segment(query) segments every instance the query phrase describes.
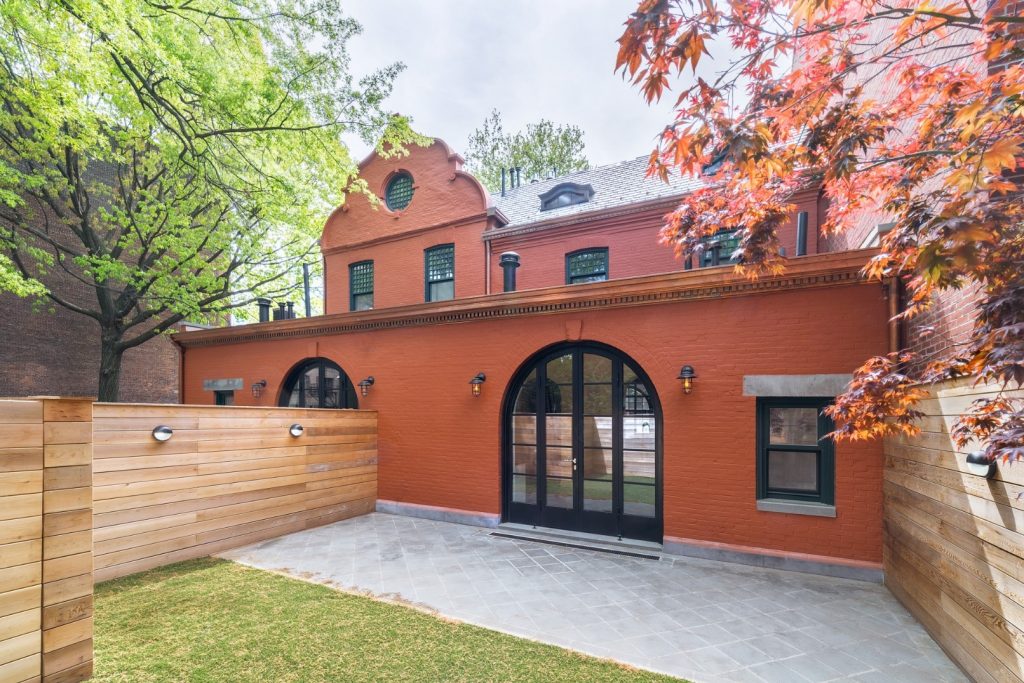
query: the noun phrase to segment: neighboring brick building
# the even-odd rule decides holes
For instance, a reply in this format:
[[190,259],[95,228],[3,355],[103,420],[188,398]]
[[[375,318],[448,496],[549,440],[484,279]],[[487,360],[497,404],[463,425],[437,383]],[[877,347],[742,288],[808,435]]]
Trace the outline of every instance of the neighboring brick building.
[[[512,522],[655,541],[669,551],[856,576],[877,576],[882,553],[880,443],[832,445],[819,439],[830,427],[820,412],[866,357],[887,351],[887,288],[863,280],[859,272],[869,252],[819,253],[817,191],[808,190],[781,241],[790,261],[785,274],[751,281],[729,267],[730,235],[716,235],[701,263],[683,264],[657,239],[663,216],[698,181],[646,179],[641,159],[487,193],[442,141],[398,159],[367,158],[360,173],[383,200],[378,208],[358,196],[330,215],[323,234],[327,316],[182,333],[175,338],[183,348],[183,399],[189,403],[215,403],[217,387],[242,386],[231,398],[238,404],[375,408],[380,413],[379,509],[491,525]],[[518,252],[517,291],[503,292],[502,253]]]
[[[37,396],[97,396],[100,353],[100,328],[94,320],[49,301],[38,302],[0,291],[0,396],[9,397]],[[179,403],[179,351],[169,337],[158,337],[126,352],[122,367],[119,399],[124,402]],[[45,284],[66,299],[90,307],[96,307],[95,295],[87,284],[58,267],[54,267],[42,278]],[[43,207],[36,207],[41,229],[62,230],[58,222],[52,219],[44,224]]]

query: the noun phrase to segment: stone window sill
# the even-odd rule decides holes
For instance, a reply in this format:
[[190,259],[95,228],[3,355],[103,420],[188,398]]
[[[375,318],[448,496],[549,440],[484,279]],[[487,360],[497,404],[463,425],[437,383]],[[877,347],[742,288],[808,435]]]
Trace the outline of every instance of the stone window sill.
[[836,509],[834,505],[828,505],[820,503],[777,499],[758,499],[756,508],[760,511],[824,517],[836,518]]

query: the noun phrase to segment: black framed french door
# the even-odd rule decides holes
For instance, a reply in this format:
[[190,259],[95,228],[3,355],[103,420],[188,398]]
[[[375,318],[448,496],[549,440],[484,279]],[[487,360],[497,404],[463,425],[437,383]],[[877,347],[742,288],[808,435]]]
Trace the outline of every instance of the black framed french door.
[[662,536],[661,463],[661,410],[650,381],[635,363],[613,348],[593,343],[561,344],[538,354],[517,373],[506,401],[504,440],[504,513],[507,521],[600,534],[660,541]]

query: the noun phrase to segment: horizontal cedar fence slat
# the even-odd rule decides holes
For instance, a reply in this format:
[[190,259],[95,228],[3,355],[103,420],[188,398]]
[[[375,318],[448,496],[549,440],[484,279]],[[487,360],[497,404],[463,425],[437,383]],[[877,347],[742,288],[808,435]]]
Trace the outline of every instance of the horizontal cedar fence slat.
[[[928,387],[929,397],[917,406],[926,414],[918,424],[922,431],[918,435],[885,440],[884,509],[884,541],[883,556],[886,584],[969,676],[977,681],[1024,682],[1024,463],[1001,463],[990,480],[970,473],[965,462],[966,453],[979,447],[975,443],[959,449],[952,441],[949,430],[958,415],[968,409],[974,400],[996,396],[995,387],[977,385],[968,379]],[[1016,390],[1003,394],[1015,400],[1024,400],[1024,392]]]
[[[93,449],[94,549],[96,579],[100,581],[191,558],[198,557],[373,511],[377,495],[377,416],[374,411],[127,404],[95,404]],[[173,428],[173,438],[160,444],[150,434],[158,424]],[[296,422],[305,428],[301,437],[292,437],[287,430]]]

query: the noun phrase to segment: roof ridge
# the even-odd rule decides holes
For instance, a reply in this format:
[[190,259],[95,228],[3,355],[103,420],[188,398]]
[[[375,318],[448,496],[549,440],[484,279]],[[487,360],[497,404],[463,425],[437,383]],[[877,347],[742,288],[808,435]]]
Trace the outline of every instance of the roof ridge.
[[[597,166],[591,166],[586,169],[581,169],[565,174],[548,178],[538,179],[536,181],[528,180],[516,187],[506,189],[506,197],[509,192],[521,189],[530,185],[539,184],[544,182],[561,180],[570,178],[576,175],[594,172],[633,163],[639,160],[649,158],[649,155],[640,155],[632,158],[604,164]],[[501,190],[489,192],[489,195],[502,197]]]

